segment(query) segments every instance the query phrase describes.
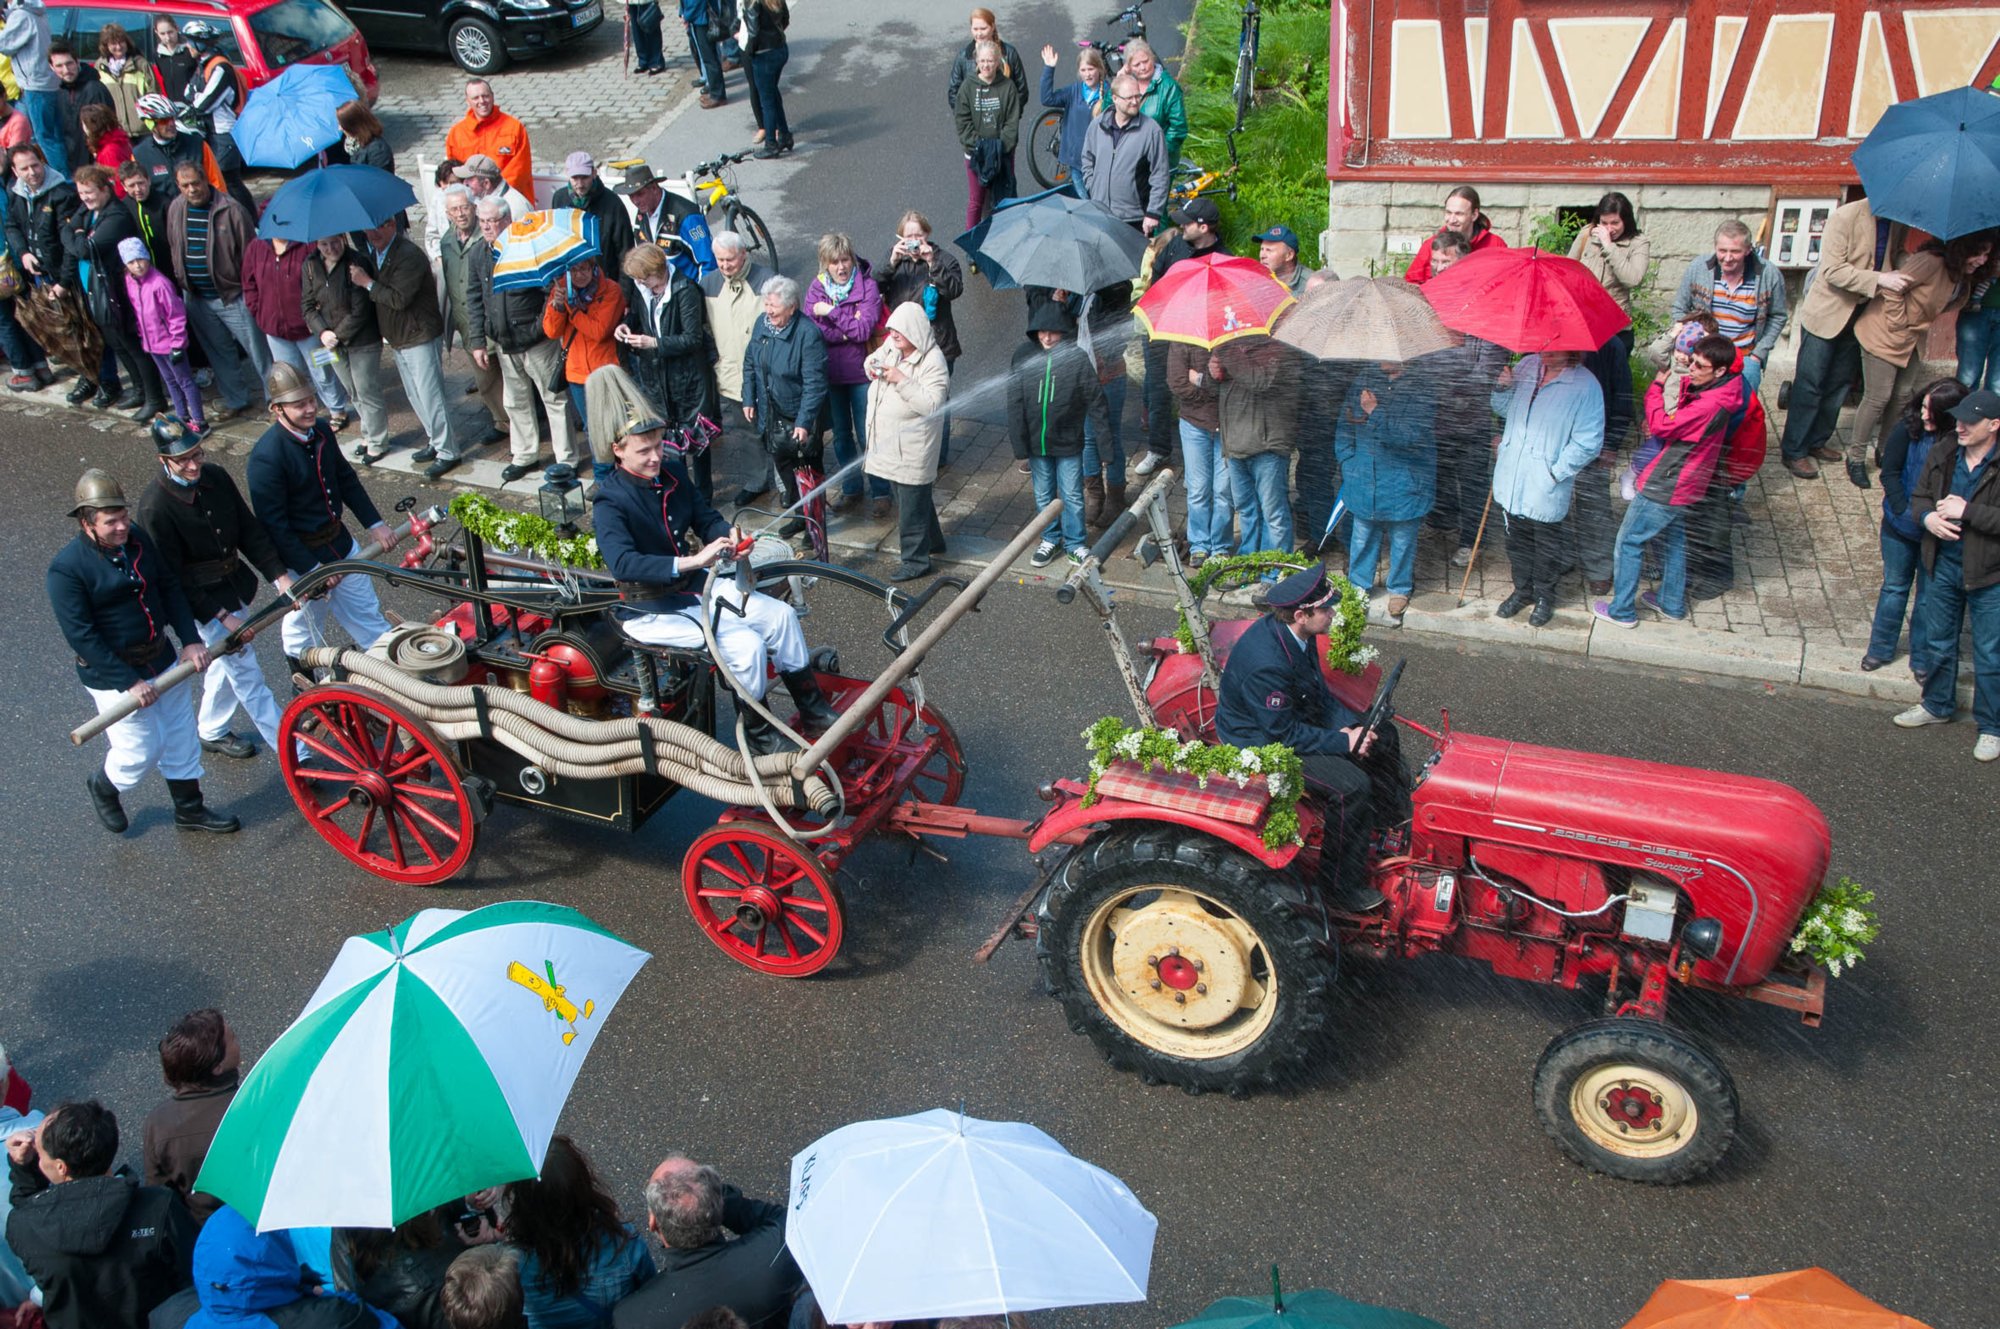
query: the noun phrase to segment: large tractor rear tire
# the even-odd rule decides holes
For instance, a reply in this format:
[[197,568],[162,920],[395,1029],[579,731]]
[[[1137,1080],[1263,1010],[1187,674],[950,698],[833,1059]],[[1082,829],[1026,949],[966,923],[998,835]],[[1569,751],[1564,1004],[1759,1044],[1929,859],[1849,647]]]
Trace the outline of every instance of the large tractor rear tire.
[[1337,969],[1337,952],[1325,945],[1321,913],[1297,883],[1209,836],[1169,823],[1103,832],[1075,852],[1044,899],[1039,919],[1037,955],[1049,990],[1063,1003],[1072,1031],[1089,1036],[1112,1066],[1193,1092],[1224,1091],[1239,1095],[1280,1082],[1314,1057]]
[[1714,1054],[1688,1036],[1658,1021],[1630,1018],[1608,1018],[1584,1023],[1555,1036],[1539,1060],[1533,1080],[1533,1103],[1545,1130],[1566,1154],[1593,1170],[1624,1180],[1663,1185],[1685,1182],[1707,1171],[1725,1154],[1736,1135],[1739,1109],[1734,1082]]

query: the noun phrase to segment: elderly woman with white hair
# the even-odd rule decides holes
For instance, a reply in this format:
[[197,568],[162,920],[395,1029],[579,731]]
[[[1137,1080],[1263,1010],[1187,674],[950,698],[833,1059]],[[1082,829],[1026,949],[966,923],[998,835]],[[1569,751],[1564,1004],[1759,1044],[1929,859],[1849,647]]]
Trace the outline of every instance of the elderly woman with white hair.
[[[796,472],[801,465],[819,469],[822,464],[822,422],[828,395],[827,351],[823,337],[810,319],[799,317],[801,293],[796,280],[774,275],[760,289],[762,313],[755,323],[744,356],[740,396],[744,418],[758,428],[765,450],[776,466],[782,496],[787,507],[798,500]],[[795,518],[782,529],[785,534],[796,534],[804,525]]]

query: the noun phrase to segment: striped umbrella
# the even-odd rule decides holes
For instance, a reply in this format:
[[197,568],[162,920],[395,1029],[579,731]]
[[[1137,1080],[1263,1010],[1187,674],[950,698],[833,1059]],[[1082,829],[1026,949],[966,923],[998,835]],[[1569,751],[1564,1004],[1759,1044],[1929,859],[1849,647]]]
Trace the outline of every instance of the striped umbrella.
[[647,956],[572,909],[540,902],[507,902],[471,911],[425,909],[384,932],[349,938],[303,1012],[249,1073],[222,1121],[194,1188],[236,1208],[262,1230],[330,1226],[385,1228],[477,1189],[537,1175],[562,1106],[604,1020]]
[[600,253],[598,218],[579,209],[556,209],[532,213],[510,225],[502,235],[495,263],[493,284],[495,291],[546,287],[574,261]]
[[1216,253],[1181,260],[1152,283],[1133,310],[1152,338],[1190,343],[1210,350],[1237,338],[1269,333],[1280,314],[1297,302],[1287,287],[1257,260]]

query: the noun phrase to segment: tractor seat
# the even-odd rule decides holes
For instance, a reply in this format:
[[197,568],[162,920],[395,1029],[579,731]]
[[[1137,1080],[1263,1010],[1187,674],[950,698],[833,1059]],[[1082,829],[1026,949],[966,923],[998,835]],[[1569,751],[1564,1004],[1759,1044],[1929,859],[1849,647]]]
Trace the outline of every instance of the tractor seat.
[[1158,768],[1148,771],[1137,761],[1114,761],[1099,778],[1096,788],[1100,796],[1186,813],[1195,814],[1234,824],[1255,825],[1264,819],[1272,799],[1264,777],[1252,777],[1240,788],[1232,779],[1213,775],[1204,789],[1197,777]]

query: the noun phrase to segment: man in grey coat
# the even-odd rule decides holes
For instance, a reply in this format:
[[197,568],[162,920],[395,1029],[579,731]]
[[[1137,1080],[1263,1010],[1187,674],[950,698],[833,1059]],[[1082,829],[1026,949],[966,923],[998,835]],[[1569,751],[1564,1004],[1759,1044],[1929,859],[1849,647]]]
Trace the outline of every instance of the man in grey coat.
[[1084,135],[1080,162],[1089,198],[1103,203],[1122,220],[1151,236],[1164,216],[1170,181],[1165,135],[1158,122],[1139,112],[1145,89],[1129,75],[1121,74],[1112,83],[1112,108],[1093,120]]

